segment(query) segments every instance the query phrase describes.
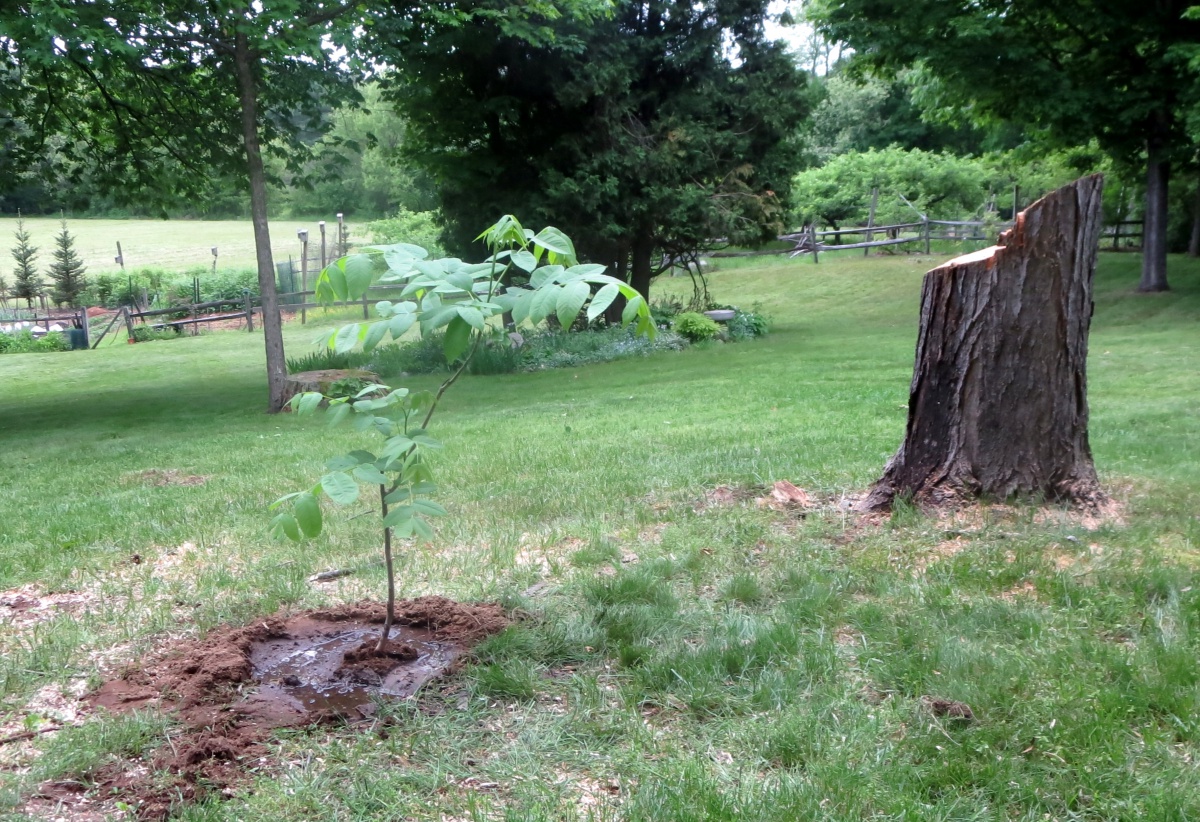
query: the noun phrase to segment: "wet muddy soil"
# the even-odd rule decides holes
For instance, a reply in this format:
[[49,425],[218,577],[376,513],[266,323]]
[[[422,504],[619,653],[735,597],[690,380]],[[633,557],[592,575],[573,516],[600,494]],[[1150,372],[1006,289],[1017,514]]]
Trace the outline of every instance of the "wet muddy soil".
[[103,795],[132,807],[145,819],[164,819],[176,804],[197,799],[208,791],[227,793],[244,780],[246,768],[266,754],[265,743],[273,729],[311,725],[329,721],[357,722],[372,716],[379,700],[407,698],[427,683],[454,670],[473,643],[508,626],[501,607],[494,604],[463,604],[438,596],[397,602],[395,624],[382,654],[374,651],[386,613],[383,604],[367,602],[266,619],[240,628],[222,627],[200,640],[186,640],[167,647],[102,686],[89,697],[91,704],[116,713],[157,708],[179,719],[181,731],[142,768],[130,768],[127,762],[91,776]]

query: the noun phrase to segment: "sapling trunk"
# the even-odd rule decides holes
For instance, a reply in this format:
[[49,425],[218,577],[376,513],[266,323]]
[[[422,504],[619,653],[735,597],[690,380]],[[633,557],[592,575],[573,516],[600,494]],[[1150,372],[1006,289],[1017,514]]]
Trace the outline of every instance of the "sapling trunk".
[[[395,590],[391,536],[392,532],[391,527],[384,527],[384,552],[388,587],[385,623],[379,640],[376,647],[376,654],[382,653],[388,641],[394,620]],[[382,510],[382,516],[386,519],[388,512],[388,504],[386,499],[388,491],[386,486],[379,485]]]

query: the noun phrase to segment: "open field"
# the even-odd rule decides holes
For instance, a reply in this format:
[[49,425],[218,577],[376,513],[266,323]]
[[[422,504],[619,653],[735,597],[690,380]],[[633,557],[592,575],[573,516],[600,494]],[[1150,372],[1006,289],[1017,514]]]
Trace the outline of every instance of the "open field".
[[[775,321],[769,338],[578,369],[466,379],[449,394],[432,428],[448,448],[438,471],[446,517],[431,544],[402,554],[399,593],[501,601],[522,618],[514,628],[483,643],[460,675],[404,704],[383,705],[373,725],[281,733],[242,791],[180,810],[187,820],[861,820],[1186,820],[1200,817],[1200,265],[1172,258],[1172,293],[1136,296],[1138,258],[1102,255],[1090,357],[1091,440],[1101,478],[1118,502],[1116,516],[1085,518],[1067,510],[995,506],[939,517],[903,508],[888,520],[858,516],[838,503],[866,488],[902,439],[921,274],[943,257],[862,257],[849,252],[812,262],[736,261],[711,276],[716,300],[763,308]],[[265,416],[261,335],[230,332],[88,352],[0,357],[0,447],[8,469],[0,490],[0,593],[23,589],[43,603],[0,625],[0,736],[50,721],[72,722],[78,693],[165,640],[277,612],[382,595],[383,571],[370,565],[380,540],[358,508],[333,512],[336,528],[300,547],[269,539],[267,503],[316,480],[327,457],[358,446],[356,434],[289,416]],[[28,819],[29,797],[44,780],[81,779],[114,760],[132,763],[171,740],[171,725],[158,718],[86,716],[63,731],[0,747],[0,819]],[[817,502],[804,516],[754,504],[779,479],[807,488]],[[287,326],[289,354],[303,353],[320,328]],[[966,702],[974,720],[938,715],[937,699]],[[306,578],[330,567],[360,571],[320,586]],[[680,279],[657,283],[658,292],[685,287]]]
[[[67,226],[76,239],[76,249],[91,274],[110,273],[121,269],[114,261],[117,241],[121,243],[127,269],[159,268],[169,272],[180,272],[198,266],[212,266],[211,247],[218,246],[220,268],[256,268],[252,227],[249,220],[202,220],[70,219]],[[317,219],[309,220],[273,220],[270,224],[273,252],[276,262],[300,257],[300,245],[295,232],[300,229],[309,229],[311,242],[319,239]],[[40,248],[39,265],[43,271],[50,262],[56,236],[61,230],[60,220],[49,217],[27,217],[25,222],[34,243]],[[11,245],[17,219],[0,216],[0,247],[7,249]],[[331,214],[327,219],[327,235],[331,246],[336,234],[336,218]],[[350,228],[352,241],[362,240],[362,226],[351,223]],[[7,274],[12,267],[5,252],[0,272]]]

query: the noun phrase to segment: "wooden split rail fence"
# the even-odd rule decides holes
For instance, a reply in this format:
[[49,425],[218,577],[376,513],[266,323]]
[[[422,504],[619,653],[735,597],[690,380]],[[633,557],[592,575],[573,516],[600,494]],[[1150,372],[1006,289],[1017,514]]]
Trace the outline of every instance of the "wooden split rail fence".
[[[202,324],[232,320],[244,320],[248,332],[254,332],[256,314],[261,318],[262,306],[260,298],[245,291],[241,299],[226,299],[147,310],[123,307],[113,316],[108,325],[90,347],[95,348],[119,321],[124,321],[128,339],[135,340],[135,326],[145,325],[157,330],[169,328],[182,332],[190,327],[195,334]],[[371,307],[377,300],[396,293],[398,286],[370,286],[361,300],[320,303],[307,299],[316,295],[314,290],[277,293],[281,308],[304,311],[308,309],[335,307],[361,306],[364,319],[369,319]],[[292,302],[292,298],[299,298],[298,302]]]
[[[793,244],[791,248],[785,248],[751,251],[719,251],[709,254],[715,258],[721,258],[787,254],[790,258],[812,253],[814,262],[819,262],[819,253],[827,251],[843,251],[861,249],[869,255],[870,249],[913,244],[922,244],[925,253],[931,253],[931,243],[936,240],[965,241],[986,241],[994,239],[994,234],[984,232],[990,230],[997,233],[1012,226],[1012,222],[990,223],[979,221],[956,221],[924,219],[920,221],[888,225],[872,225],[817,231],[813,225],[805,226],[802,230],[777,236],[779,241]],[[860,242],[841,243],[843,236],[853,237],[859,235],[865,237]],[[824,242],[824,238],[833,238],[833,243]],[[882,239],[874,239],[878,235],[882,235]]]

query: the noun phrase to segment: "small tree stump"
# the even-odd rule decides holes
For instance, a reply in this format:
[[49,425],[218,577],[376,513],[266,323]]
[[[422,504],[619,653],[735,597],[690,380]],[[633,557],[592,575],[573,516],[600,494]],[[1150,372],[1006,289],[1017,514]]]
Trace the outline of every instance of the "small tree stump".
[[344,379],[359,379],[369,383],[375,383],[380,381],[379,377],[373,372],[363,369],[327,369],[305,372],[289,375],[286,380],[283,401],[285,405],[296,395],[309,392],[317,392],[328,395],[331,387],[334,383]]
[[1086,379],[1088,334],[1093,306],[1092,289],[1101,218],[1102,177],[1094,174],[1051,193],[1019,213],[1014,228],[1002,234],[996,246],[957,258],[928,272],[923,282],[920,327],[905,439],[863,504],[868,509],[888,509],[897,495],[910,496],[918,503],[938,505],[978,497],[1031,496],[1071,502],[1096,502],[1102,499],[1088,441]]

